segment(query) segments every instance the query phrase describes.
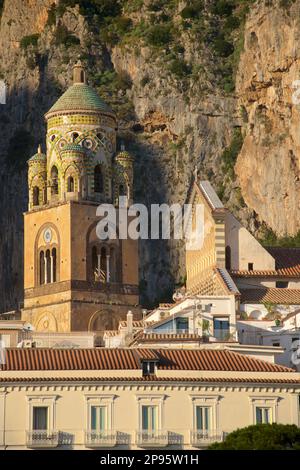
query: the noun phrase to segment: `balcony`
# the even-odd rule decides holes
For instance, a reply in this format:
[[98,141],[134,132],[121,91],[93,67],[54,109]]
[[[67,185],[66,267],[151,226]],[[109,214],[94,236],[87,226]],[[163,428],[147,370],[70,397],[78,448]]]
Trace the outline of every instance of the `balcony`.
[[206,447],[215,442],[222,442],[224,439],[224,433],[220,431],[214,430],[211,430],[207,431],[192,431],[191,434],[191,445],[195,447]]
[[166,447],[168,444],[168,433],[167,431],[157,430],[144,430],[140,431],[136,431],[136,442],[137,446],[145,448],[151,448]]
[[117,433],[113,431],[86,431],[85,434],[85,446],[91,448],[109,448],[113,447],[117,445]]
[[57,431],[45,430],[36,430],[32,431],[26,431],[26,443],[27,447],[32,448],[54,448],[58,446],[59,442],[59,434]]

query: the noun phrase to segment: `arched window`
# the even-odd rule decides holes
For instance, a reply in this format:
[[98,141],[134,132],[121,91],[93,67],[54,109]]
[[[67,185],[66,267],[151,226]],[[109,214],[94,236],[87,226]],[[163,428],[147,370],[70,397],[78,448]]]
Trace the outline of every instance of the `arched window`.
[[33,189],[33,204],[34,206],[38,206],[39,204],[39,188],[36,186],[34,186]]
[[80,82],[83,83],[85,82],[85,74],[83,70],[80,72]]
[[39,267],[39,284],[42,285],[45,283],[45,264],[44,251],[42,251],[40,252]]
[[107,265],[106,248],[104,247],[101,248],[100,257],[100,273],[102,283],[107,281]]
[[51,170],[51,194],[54,195],[58,194],[58,171],[56,166],[53,166]]
[[103,176],[102,172],[101,165],[96,165],[95,169],[94,170],[94,192],[99,193],[103,193],[104,186],[103,181]]
[[98,260],[97,247],[95,246],[93,246],[92,251],[92,269],[93,277],[96,278],[96,273],[98,276]]
[[110,251],[110,258],[109,262],[110,268],[110,282],[115,282],[117,281],[116,264],[116,250],[113,248],[111,248]]
[[231,268],[231,247],[228,245],[227,244],[225,251],[225,266],[227,270],[230,270]]
[[67,192],[74,192],[74,178],[71,176],[69,176],[67,180]]
[[79,134],[75,132],[73,133],[72,134],[72,142],[75,142],[76,140],[79,136]]
[[52,278],[51,282],[56,282],[57,280],[57,252],[56,248],[54,248],[52,249],[52,253],[51,268],[52,274],[51,278]]

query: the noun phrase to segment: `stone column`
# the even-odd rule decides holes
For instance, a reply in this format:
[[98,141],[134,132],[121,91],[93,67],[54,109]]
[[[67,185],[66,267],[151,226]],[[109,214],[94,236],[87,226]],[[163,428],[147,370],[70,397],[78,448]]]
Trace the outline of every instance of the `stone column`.
[[101,280],[101,255],[99,254],[97,254],[98,266],[98,272],[99,280]]
[[106,255],[106,281],[107,283],[110,282],[110,255]]
[[50,278],[51,276],[50,282],[53,283],[54,281],[54,271],[53,267],[54,268],[53,260],[53,256],[51,253],[50,258]]
[[48,282],[47,266],[47,257],[45,252],[44,263],[44,281],[46,285]]

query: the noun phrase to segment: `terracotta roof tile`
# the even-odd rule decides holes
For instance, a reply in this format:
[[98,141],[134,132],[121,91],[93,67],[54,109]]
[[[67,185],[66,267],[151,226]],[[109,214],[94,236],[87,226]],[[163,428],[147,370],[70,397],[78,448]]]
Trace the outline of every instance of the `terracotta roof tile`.
[[293,372],[293,370],[282,366],[227,350],[203,349],[186,350],[178,349],[152,349],[148,348],[114,349],[103,348],[89,349],[28,349],[12,348],[6,350],[6,364],[2,365],[1,369],[6,371],[19,370],[123,370],[140,370],[140,362],[145,359],[159,360],[158,368],[162,370],[192,370],[262,372]]
[[295,379],[269,378],[261,378],[245,377],[241,378],[229,377],[200,377],[202,378],[194,377],[159,377],[155,375],[147,375],[149,376],[137,377],[132,376],[128,377],[121,376],[119,377],[69,377],[71,376],[63,377],[44,377],[0,377],[0,383],[23,382],[28,382],[32,383],[39,382],[98,382],[127,382],[131,384],[133,382],[176,382],[211,383],[244,383],[267,384],[275,383],[290,384],[300,384],[300,380]]
[[300,289],[276,288],[266,288],[262,287],[253,289],[252,288],[246,289],[241,289],[241,303],[257,303],[272,302],[278,304],[283,304],[300,305]]
[[270,247],[265,247],[268,251],[275,259],[275,270],[255,270],[251,271],[247,270],[231,270],[230,272],[232,276],[239,277],[255,277],[260,276],[265,277],[269,276],[286,277],[300,277],[300,248]]

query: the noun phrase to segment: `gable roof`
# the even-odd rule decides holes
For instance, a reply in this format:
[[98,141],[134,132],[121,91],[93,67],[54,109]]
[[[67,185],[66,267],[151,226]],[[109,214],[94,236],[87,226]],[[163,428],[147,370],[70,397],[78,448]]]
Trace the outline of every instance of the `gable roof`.
[[68,370],[140,370],[140,363],[144,360],[158,360],[158,369],[166,370],[220,371],[265,372],[284,372],[295,373],[292,369],[231,351],[227,350],[203,349],[184,350],[180,349],[145,349],[139,348],[125,349],[108,349],[104,348],[86,349],[45,349],[41,348],[31,349],[24,349],[12,348],[6,350],[6,363],[1,365],[1,371],[42,371],[49,370],[53,371]]

